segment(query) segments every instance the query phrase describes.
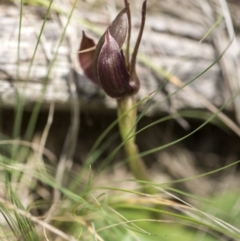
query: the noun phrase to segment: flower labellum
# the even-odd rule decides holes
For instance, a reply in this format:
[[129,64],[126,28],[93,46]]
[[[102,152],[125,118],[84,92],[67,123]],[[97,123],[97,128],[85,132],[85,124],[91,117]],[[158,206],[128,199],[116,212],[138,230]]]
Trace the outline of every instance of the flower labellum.
[[[94,50],[92,49],[95,45],[93,40],[87,37],[84,32],[80,46],[78,58],[81,66],[85,73],[93,82],[104,90],[106,94],[113,98],[120,98],[126,95],[131,95],[136,93],[139,88],[139,81],[135,71],[136,58],[144,27],[146,11],[146,1],[143,2],[142,11],[142,21],[137,41],[133,53],[131,61],[129,61],[129,46],[131,30],[131,18],[130,14],[129,3],[125,0],[125,7],[117,16],[100,39]],[[121,49],[127,35],[128,35],[126,53],[125,58]]]

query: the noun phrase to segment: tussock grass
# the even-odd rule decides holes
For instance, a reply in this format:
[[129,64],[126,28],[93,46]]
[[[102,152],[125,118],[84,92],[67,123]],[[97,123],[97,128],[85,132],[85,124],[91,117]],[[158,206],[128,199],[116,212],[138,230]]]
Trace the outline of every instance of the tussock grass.
[[[143,111],[138,115],[136,137],[149,131],[157,144],[143,150],[139,156],[155,160],[150,171],[153,177],[153,182],[136,181],[126,167],[127,159],[121,155],[121,148],[131,135],[121,143],[116,129],[119,119],[112,122],[91,144],[84,158],[84,163],[77,162],[75,155],[78,144],[78,131],[81,126],[79,115],[80,108],[77,98],[77,90],[72,77],[69,81],[71,114],[68,128],[59,156],[47,148],[47,143],[57,115],[54,102],[49,105],[46,122],[40,133],[36,133],[36,127],[41,114],[41,106],[49,79],[69,27],[70,21],[79,22],[97,35],[101,32],[97,27],[73,15],[75,9],[96,11],[104,5],[108,6],[110,12],[121,6],[121,2],[89,1],[79,2],[77,7],[77,1],[63,1],[65,8],[53,1],[36,1],[14,1],[19,10],[18,43],[18,50],[16,54],[16,64],[20,64],[22,20],[25,8],[32,6],[44,6],[46,10],[27,73],[26,88],[45,25],[52,12],[57,13],[63,28],[58,44],[51,59],[46,77],[43,82],[42,95],[33,107],[25,129],[23,129],[25,96],[20,95],[16,89],[16,99],[13,129],[9,135],[0,134],[0,240],[22,240],[26,241],[47,240],[122,240],[126,241],[141,240],[207,240],[240,240],[240,207],[238,159],[235,155],[222,163],[227,164],[205,170],[199,165],[191,164],[194,149],[177,152],[173,145],[182,143],[207,127],[213,125],[230,135],[240,136],[239,121],[239,89],[234,81],[239,79],[239,62],[236,57],[239,52],[236,46],[236,39],[229,9],[224,0],[219,1],[218,9],[213,1],[195,1],[199,6],[199,12],[205,13],[208,30],[203,40],[213,34],[218,53],[214,62],[200,74],[185,83],[177,77],[177,73],[170,73],[151,62],[143,53],[138,56],[140,61],[157,74],[177,87],[176,91],[170,93],[162,100],[155,103],[154,98],[156,93],[164,89],[165,82],[138,102],[136,106],[143,106]],[[190,84],[196,80],[213,66],[220,63],[227,79],[231,80],[231,94],[227,101],[220,107],[215,106],[191,88]],[[206,110],[177,111],[161,118],[157,118],[141,127],[145,115],[156,107],[170,100],[180,91],[193,95],[204,106]],[[180,136],[168,139],[166,134],[160,137],[164,140],[160,143],[155,135],[161,123],[179,121],[180,117],[189,120],[193,118],[198,119],[197,126]],[[185,17],[182,12],[190,3],[174,0],[158,5],[159,1],[149,1],[149,11],[156,11],[161,5],[165,12],[169,11],[184,18],[192,18],[192,13]],[[227,45],[220,45],[217,26],[225,21],[230,38]],[[236,120],[225,114],[224,109],[231,104],[235,105]],[[141,192],[141,186],[157,188],[158,193],[151,195]],[[186,166],[182,176],[177,165],[185,157],[190,164]],[[165,164],[165,169],[175,166],[175,170],[166,177],[161,169]],[[236,74],[228,72],[229,58],[234,64]],[[74,56],[70,52],[69,62],[74,68]],[[211,14],[215,11],[219,11],[219,19],[214,19]],[[16,73],[16,82],[20,80],[20,66]],[[198,187],[210,190],[202,195]],[[217,156],[212,154],[212,159],[205,161],[209,163]],[[138,9],[138,1],[131,4]],[[177,13],[174,4],[180,4]],[[160,156],[165,157],[165,161],[159,160]],[[6,121],[3,114],[2,122]],[[118,164],[113,163],[117,158]],[[195,187],[196,182],[201,184]],[[161,174],[163,178],[159,182]]]

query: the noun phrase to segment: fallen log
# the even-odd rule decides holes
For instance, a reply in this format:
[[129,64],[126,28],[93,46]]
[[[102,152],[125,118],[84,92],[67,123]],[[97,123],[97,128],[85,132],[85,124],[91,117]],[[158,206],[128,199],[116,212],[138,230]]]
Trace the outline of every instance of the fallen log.
[[[239,34],[235,39],[229,37],[225,19],[220,19],[219,23],[204,39],[204,36],[214,24],[221,14],[221,6],[213,1],[188,1],[184,3],[174,0],[169,1],[154,1],[148,5],[147,19],[140,50],[137,69],[141,82],[141,87],[137,97],[141,99],[155,91],[151,96],[152,103],[154,107],[150,113],[155,114],[162,111],[185,109],[207,108],[206,103],[211,103],[218,107],[222,105],[237,89],[239,78],[239,50],[235,41],[240,42]],[[47,11],[47,7],[24,5],[23,10],[21,31],[19,36],[19,4],[15,3],[0,4],[0,41],[1,45],[0,54],[0,100],[3,107],[14,108],[19,96],[24,96],[24,106],[29,109],[38,101],[42,101],[42,108],[48,108],[49,103],[55,103],[56,109],[69,109],[71,97],[71,84],[76,84],[82,111],[107,111],[115,108],[116,102],[108,97],[85,77],[77,62],[77,52],[83,30],[97,41],[100,32],[104,31],[113,17],[106,13],[106,6],[100,5],[93,10],[87,3],[75,9],[72,19],[67,27],[65,36],[61,42],[67,21],[67,16],[73,6],[65,0],[59,9],[53,7],[47,19],[40,40],[39,36]],[[132,2],[133,16],[133,44],[137,34],[140,21],[140,1],[136,1],[135,6]],[[234,20],[234,25],[239,28],[240,24],[239,16],[236,11],[240,7],[233,2],[228,2],[230,11]],[[195,80],[169,98],[169,95],[195,78]],[[225,107],[230,111],[235,111],[233,103]],[[215,60],[228,48],[219,61]],[[199,99],[197,95],[206,100],[205,104]],[[122,8],[122,2],[115,7]],[[164,79],[168,79],[165,84]]]

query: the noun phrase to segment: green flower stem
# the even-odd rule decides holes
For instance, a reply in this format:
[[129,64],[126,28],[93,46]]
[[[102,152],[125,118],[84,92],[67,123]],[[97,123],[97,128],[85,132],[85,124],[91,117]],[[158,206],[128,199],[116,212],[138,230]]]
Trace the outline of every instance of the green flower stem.
[[[129,96],[125,96],[118,100],[118,112],[117,110],[119,121],[119,126],[121,137],[124,142],[124,147],[125,153],[128,159],[129,166],[132,172],[136,179],[143,181],[151,182],[151,179],[148,173],[144,162],[139,155],[139,151],[137,146],[135,143],[136,121],[137,112],[136,105],[136,101],[135,96],[131,95]],[[151,186],[145,186],[144,191],[149,194],[156,194],[156,189]]]

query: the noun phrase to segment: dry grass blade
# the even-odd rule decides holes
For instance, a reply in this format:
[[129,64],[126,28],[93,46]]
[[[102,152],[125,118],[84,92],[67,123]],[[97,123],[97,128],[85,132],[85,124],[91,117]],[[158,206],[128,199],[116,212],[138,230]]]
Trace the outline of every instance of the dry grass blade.
[[[173,194],[167,191],[162,188],[158,188],[160,191],[166,194],[170,197],[181,202],[187,206],[188,207],[181,206],[184,208],[180,208],[183,210],[181,211],[186,210],[189,208],[193,211],[200,213],[211,220],[217,224],[221,227],[229,231],[233,231],[239,234],[240,234],[240,229],[239,229],[228,223],[222,220],[207,213],[202,211],[199,209],[195,207],[189,203],[180,198]],[[180,206],[176,205],[171,206],[178,209],[179,207]],[[192,213],[192,214],[188,212],[186,213],[190,216],[195,214]],[[205,222],[209,222],[207,221],[205,220]]]
[[19,209],[15,206],[10,203],[9,203],[0,197],[0,203],[4,205],[10,210],[14,211],[14,212],[18,213],[18,214],[30,219],[30,220],[46,229],[60,237],[65,240],[70,241],[78,241],[73,237],[71,236],[66,234],[59,229],[49,224],[44,221],[42,221],[38,218],[31,215],[29,212]]
[[[185,86],[183,90],[184,91],[188,94],[190,94],[192,97],[197,99],[202,105],[213,113],[217,112],[218,110],[219,109],[215,106],[209,101],[201,95],[189,87],[190,86]],[[240,137],[240,127],[236,124],[227,116],[224,113],[220,112],[219,114],[218,112],[218,117],[231,129]],[[173,76],[169,78],[169,80],[170,82],[181,88],[184,85],[183,82],[174,76]]]
[[[215,48],[218,54],[221,54],[224,50],[228,42],[232,42],[229,48],[225,53],[223,57],[219,61],[220,66],[222,74],[227,83],[232,94],[234,94],[239,91],[240,87],[240,65],[239,61],[238,56],[240,56],[240,52],[239,48],[234,31],[234,27],[226,0],[216,1],[216,5],[215,8],[206,0],[199,2],[203,12],[206,16],[205,21],[207,26],[212,26],[215,21],[214,16],[219,13],[215,13],[214,9],[221,8],[220,14],[223,14],[225,22],[226,27],[228,32],[228,37],[224,30],[220,29],[212,32],[210,36],[212,39]],[[239,125],[240,123],[240,96],[237,96],[233,101],[236,117]]]
[[[229,49],[228,55],[229,55],[227,59],[223,62],[223,74],[226,75],[227,79],[229,80],[229,84],[231,88],[232,93],[234,93],[240,89],[240,63],[239,58],[240,54],[240,50],[236,37],[232,20],[231,14],[229,11],[228,5],[226,1],[227,0],[219,0],[220,3],[224,17],[230,41],[231,40],[232,40],[232,44]],[[236,113],[236,117],[239,125],[240,125],[240,96],[238,96],[234,101],[234,105]],[[220,47],[221,41],[217,42],[216,47]]]
[[40,147],[38,153],[38,160],[41,160],[42,158],[43,153],[46,142],[50,128],[52,124],[54,113],[54,105],[55,107],[54,103],[51,103],[50,106],[49,113],[46,125],[44,129],[40,143]]

